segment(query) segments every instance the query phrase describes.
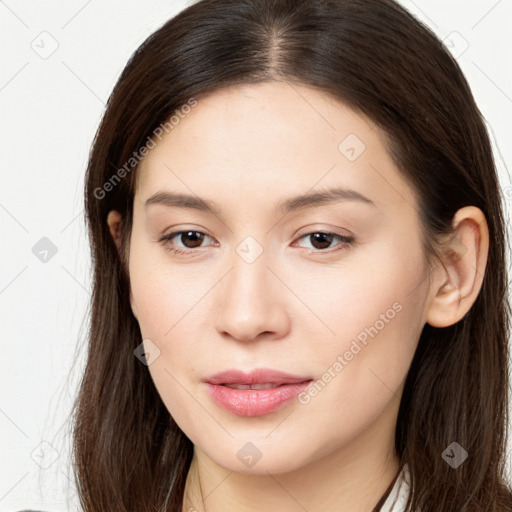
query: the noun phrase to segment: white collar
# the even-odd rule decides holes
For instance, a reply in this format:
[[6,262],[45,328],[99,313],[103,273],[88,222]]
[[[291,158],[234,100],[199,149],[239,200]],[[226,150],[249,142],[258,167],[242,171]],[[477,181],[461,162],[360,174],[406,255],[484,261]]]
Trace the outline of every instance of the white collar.
[[392,489],[386,500],[382,506],[379,512],[406,512],[405,506],[406,504],[410,489],[410,473],[407,464],[405,464]]

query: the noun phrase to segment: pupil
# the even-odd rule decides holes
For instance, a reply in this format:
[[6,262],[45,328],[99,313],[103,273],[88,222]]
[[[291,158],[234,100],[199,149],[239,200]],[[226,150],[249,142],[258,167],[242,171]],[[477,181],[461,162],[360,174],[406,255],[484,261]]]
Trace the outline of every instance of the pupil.
[[[203,238],[201,234],[198,232],[191,231],[187,232],[182,233],[182,241],[186,247],[195,247],[200,246]],[[194,246],[194,240],[191,246],[185,242],[184,243],[183,237],[188,238],[196,238],[195,242],[197,242]],[[200,236],[195,236],[198,235]]]
[[328,248],[331,242],[332,238],[332,236],[328,234],[322,233],[318,233],[311,235],[316,242],[316,243],[320,243],[321,247],[315,247],[315,243],[313,243],[313,246],[318,249],[323,249]]

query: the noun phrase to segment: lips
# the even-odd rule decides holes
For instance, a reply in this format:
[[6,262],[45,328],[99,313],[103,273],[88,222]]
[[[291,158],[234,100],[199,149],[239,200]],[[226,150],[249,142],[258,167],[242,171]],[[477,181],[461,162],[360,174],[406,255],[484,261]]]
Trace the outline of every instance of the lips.
[[229,370],[218,373],[203,380],[207,387],[207,391],[215,403],[227,411],[240,416],[260,416],[274,411],[283,407],[307,387],[312,380],[310,376],[300,376],[264,368],[247,373],[237,370]]

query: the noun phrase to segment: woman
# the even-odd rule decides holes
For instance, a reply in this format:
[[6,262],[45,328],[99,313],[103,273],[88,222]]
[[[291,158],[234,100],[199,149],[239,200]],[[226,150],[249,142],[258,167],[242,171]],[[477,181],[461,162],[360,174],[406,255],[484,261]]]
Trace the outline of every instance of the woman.
[[93,145],[86,177],[86,211],[95,268],[88,360],[75,411],[74,456],[80,498],[85,511],[316,510],[351,512],[512,510],[512,493],[505,481],[506,410],[508,397],[505,245],[500,191],[488,136],[480,113],[458,65],[432,33],[392,0],[202,0],[188,7],[150,36],[132,56],[114,89]]

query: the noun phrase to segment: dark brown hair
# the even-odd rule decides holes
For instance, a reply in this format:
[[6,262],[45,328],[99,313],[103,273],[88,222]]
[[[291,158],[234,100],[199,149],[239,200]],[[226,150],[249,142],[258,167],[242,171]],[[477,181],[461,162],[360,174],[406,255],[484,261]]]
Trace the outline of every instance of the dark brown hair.
[[[425,324],[407,377],[398,415],[395,444],[401,463],[408,463],[412,488],[406,510],[445,512],[512,511],[511,489],[505,483],[505,465],[509,379],[507,371],[509,317],[502,198],[485,123],[459,66],[432,32],[393,0],[201,0],[180,12],[149,37],[132,56],[114,88],[92,147],[86,176],[85,203],[93,263],[94,279],[87,362],[74,410],[74,464],[81,503],[86,512],[181,510],[185,482],[194,446],[175,423],[160,398],[146,366],[133,355],[141,340],[140,330],[130,308],[127,263],[137,165],[127,169],[125,164],[153,135],[153,130],[186,103],[225,86],[279,80],[310,86],[329,94],[376,123],[385,132],[393,161],[417,193],[425,253],[429,263],[439,256],[441,237],[450,233],[454,212],[469,204],[481,208],[489,224],[490,244],[487,265],[481,291],[469,312],[457,324],[441,329]],[[123,215],[122,250],[119,254],[108,229],[106,216],[113,208]],[[470,454],[467,460],[455,470],[440,455],[455,440]]]

